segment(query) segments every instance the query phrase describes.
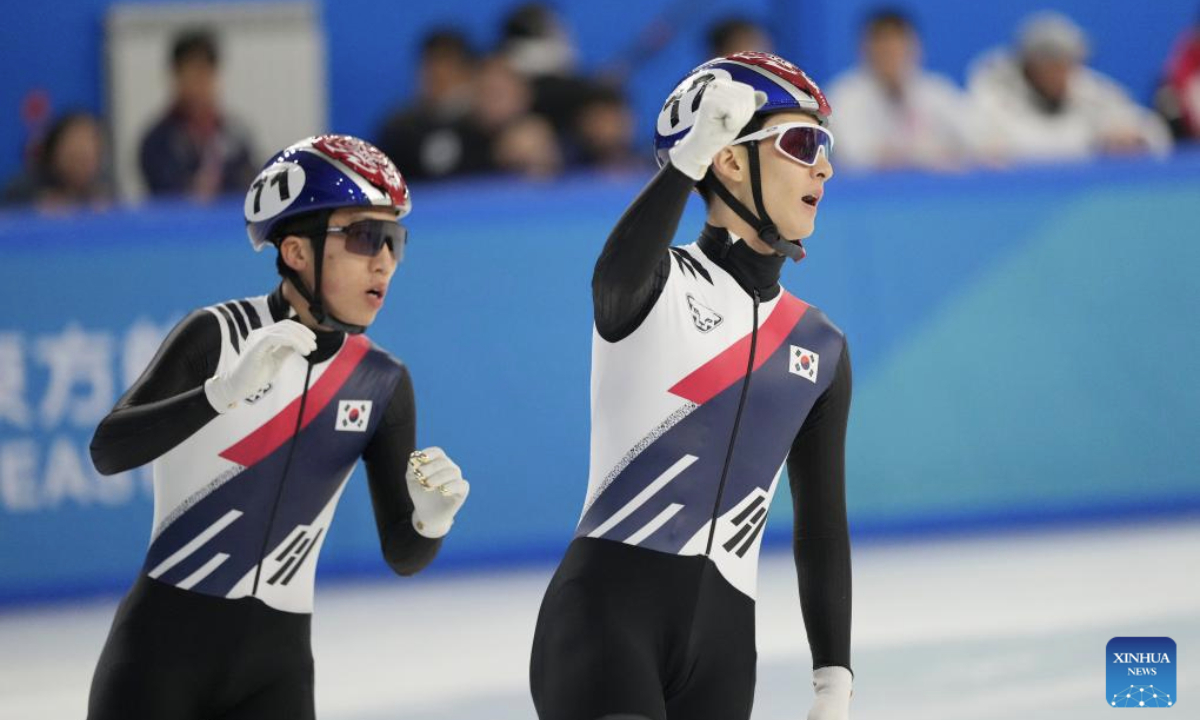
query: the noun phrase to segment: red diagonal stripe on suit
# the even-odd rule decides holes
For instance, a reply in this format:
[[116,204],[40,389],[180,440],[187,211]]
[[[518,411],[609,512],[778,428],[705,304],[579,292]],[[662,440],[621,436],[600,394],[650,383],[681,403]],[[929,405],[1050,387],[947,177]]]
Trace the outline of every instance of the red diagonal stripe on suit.
[[[698,404],[703,404],[745,376],[752,336],[748,334],[671,387],[670,392]],[[779,347],[803,316],[810,305],[784,291],[771,314],[759,329],[753,370],[757,370]]]
[[[291,437],[295,428],[302,398],[298,397],[270,420],[238,442],[220,453],[221,457],[247,467],[251,466],[273,453]],[[348,335],[343,347],[315,384],[308,391],[301,429],[307,426],[332,400],[358,365],[369,349],[369,341],[359,335]]]

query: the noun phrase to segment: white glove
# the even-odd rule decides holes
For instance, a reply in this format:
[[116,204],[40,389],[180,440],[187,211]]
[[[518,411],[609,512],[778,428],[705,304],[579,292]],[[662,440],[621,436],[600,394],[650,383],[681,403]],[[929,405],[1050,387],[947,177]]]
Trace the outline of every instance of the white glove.
[[206,397],[218,413],[223,413],[235,407],[242,401],[267,386],[279,371],[284,361],[295,352],[304,357],[316,349],[316,337],[312,330],[293,320],[284,320],[252,331],[246,336],[244,349],[231,369],[207,380],[204,386]]
[[847,668],[839,666],[825,666],[814,671],[813,680],[815,699],[806,720],[849,720],[849,706],[853,691],[852,686],[853,676]]
[[766,95],[747,84],[723,78],[717,78],[708,83],[705,89],[691,129],[669,152],[672,164],[682,172],[697,181],[702,180],[717,153],[735,140],[743,128],[752,118],[756,110],[766,102]]
[[452,526],[454,517],[465,501],[469,492],[469,484],[462,476],[460,468],[438,447],[430,447],[413,453],[410,458],[406,478],[408,488],[414,507],[412,523],[418,533],[428,538],[439,538],[444,536]]

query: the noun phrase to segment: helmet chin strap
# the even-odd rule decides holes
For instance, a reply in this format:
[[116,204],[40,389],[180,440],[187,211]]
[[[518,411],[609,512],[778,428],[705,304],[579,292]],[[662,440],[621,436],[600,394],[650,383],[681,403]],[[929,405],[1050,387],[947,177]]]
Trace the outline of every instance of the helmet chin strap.
[[[315,293],[309,290],[300,275],[288,266],[286,270],[289,279],[297,291],[308,304],[310,313],[318,325],[323,325],[348,334],[361,334],[366,330],[366,326],[346,323],[338,319],[325,310],[319,292]],[[314,288],[321,288],[325,236],[323,232],[319,233],[310,234],[310,242],[315,253],[314,266]]]
[[782,238],[776,226],[767,213],[763,199],[759,157],[757,141],[746,142],[751,174],[751,188],[758,215],[753,213],[726,188],[722,182],[713,175],[708,175],[704,180],[705,187],[711,190],[743,220],[755,229],[760,239],[766,243],[778,254],[798,261],[805,257],[805,250],[798,240],[792,241]]

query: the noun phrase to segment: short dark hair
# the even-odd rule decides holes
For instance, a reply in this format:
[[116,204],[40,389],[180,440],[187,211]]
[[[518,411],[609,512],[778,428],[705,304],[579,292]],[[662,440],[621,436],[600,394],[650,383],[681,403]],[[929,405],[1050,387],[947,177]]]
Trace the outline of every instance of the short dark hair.
[[190,29],[178,34],[172,44],[171,57],[171,63],[174,70],[178,71],[183,64],[193,59],[200,59],[215,67],[219,64],[219,54],[216,40],[212,32],[206,29]]
[[554,11],[546,4],[539,2],[527,2],[516,7],[507,14],[503,22],[502,34],[503,40],[508,40],[545,37],[553,33],[557,23]]
[[628,106],[628,101],[623,91],[619,88],[606,83],[591,83],[581,89],[579,102],[581,106],[599,105],[618,106]]
[[864,34],[873,34],[881,31],[894,30],[915,33],[916,27],[910,15],[899,7],[884,6],[875,8],[867,13],[862,24]]
[[100,121],[95,115],[88,111],[80,109],[71,109],[58,116],[51,124],[41,142],[40,157],[43,162],[49,163],[53,155],[57,150],[68,130],[73,126],[79,123],[88,123],[99,127]]
[[723,49],[733,37],[742,32],[759,32],[765,34],[765,30],[757,23],[745,17],[736,16],[725,18],[712,24],[706,34],[710,58],[723,54]]
[[61,186],[61,181],[54,167],[54,156],[68,131],[77,124],[90,124],[102,131],[99,118],[90,112],[82,109],[73,109],[65,112],[53,121],[40,143],[36,161],[37,171],[43,180],[57,186]]
[[435,54],[452,55],[469,62],[475,59],[476,53],[466,35],[456,28],[446,26],[433,28],[423,36],[420,45],[420,54],[423,59]]

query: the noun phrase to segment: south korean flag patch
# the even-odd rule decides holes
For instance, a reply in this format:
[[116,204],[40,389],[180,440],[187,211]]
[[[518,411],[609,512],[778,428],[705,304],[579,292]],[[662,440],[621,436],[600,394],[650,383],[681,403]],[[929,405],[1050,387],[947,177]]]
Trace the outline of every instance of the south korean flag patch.
[[371,400],[343,400],[339,403],[335,429],[339,431],[356,432],[365,432],[369,421],[372,404]]
[[789,372],[816,383],[818,375],[819,354],[799,346],[790,345]]

